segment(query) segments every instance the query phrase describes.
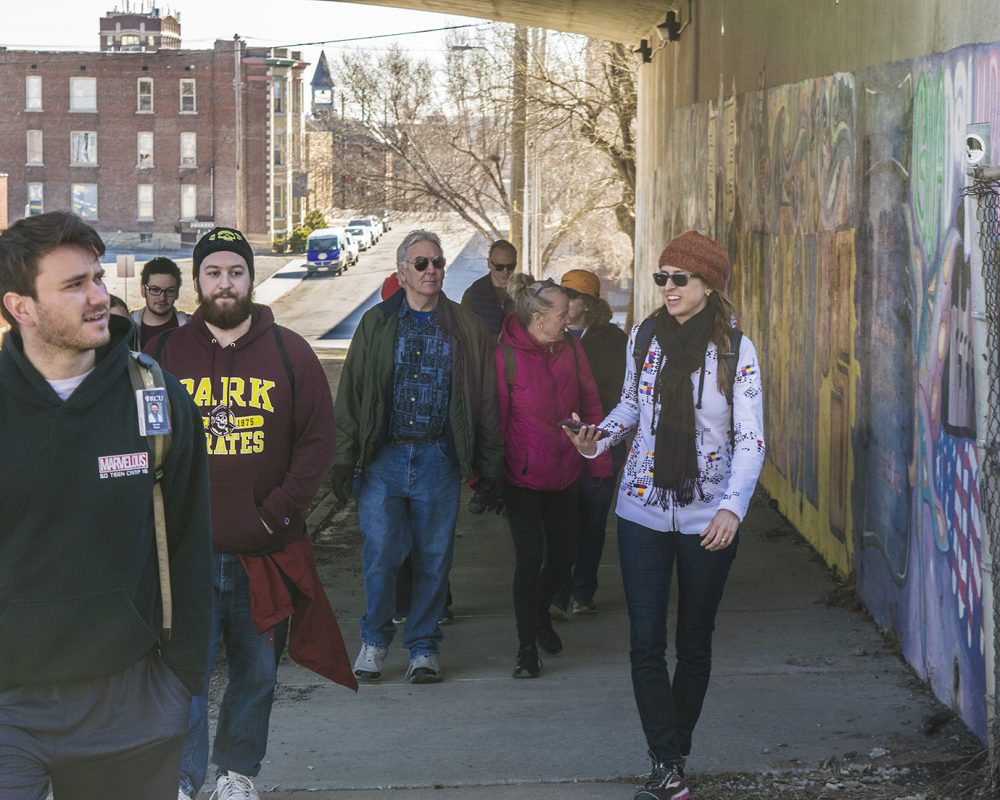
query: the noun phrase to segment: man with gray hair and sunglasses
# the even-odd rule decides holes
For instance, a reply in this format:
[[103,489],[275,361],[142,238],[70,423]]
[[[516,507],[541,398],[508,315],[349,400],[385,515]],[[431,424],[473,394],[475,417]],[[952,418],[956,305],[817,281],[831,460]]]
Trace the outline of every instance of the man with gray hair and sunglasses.
[[360,681],[378,681],[395,629],[393,622],[397,573],[409,553],[413,568],[412,596],[403,642],[410,655],[404,679],[415,684],[440,682],[439,646],[442,636],[438,622],[444,613],[462,480],[478,480],[477,489],[491,506],[502,498],[503,448],[497,405],[493,339],[475,315],[442,293],[445,263],[439,236],[427,230],[413,230],[404,238],[397,251],[397,274],[402,290],[365,313],[352,340],[340,380],[336,403],[337,451],[331,473],[333,493],[343,502],[355,491],[364,542],[362,556],[366,607],[361,619],[361,649],[353,667]]

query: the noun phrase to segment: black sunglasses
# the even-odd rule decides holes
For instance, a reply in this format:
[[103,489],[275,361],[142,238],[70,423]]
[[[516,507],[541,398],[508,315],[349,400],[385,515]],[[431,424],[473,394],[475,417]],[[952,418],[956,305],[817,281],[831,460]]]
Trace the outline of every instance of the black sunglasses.
[[492,267],[498,271],[503,271],[507,270],[514,271],[517,266],[516,259],[514,262],[505,264],[492,261],[489,262]]
[[653,278],[656,285],[661,287],[666,285],[670,279],[676,287],[682,287],[686,286],[691,278],[700,278],[699,274],[679,271],[671,273],[662,271],[657,271],[653,273]]
[[446,258],[443,256],[438,256],[431,259],[425,256],[419,256],[411,261],[415,269],[419,272],[424,272],[431,264],[435,269],[444,270],[446,263]]

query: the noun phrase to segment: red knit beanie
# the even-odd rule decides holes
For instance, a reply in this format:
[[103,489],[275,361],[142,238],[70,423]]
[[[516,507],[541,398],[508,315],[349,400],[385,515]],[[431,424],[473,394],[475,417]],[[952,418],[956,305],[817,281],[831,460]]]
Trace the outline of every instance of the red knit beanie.
[[711,287],[717,290],[723,290],[728,282],[730,271],[730,264],[727,252],[716,242],[692,229],[672,239],[661,254],[658,263],[660,267],[667,266],[699,275]]

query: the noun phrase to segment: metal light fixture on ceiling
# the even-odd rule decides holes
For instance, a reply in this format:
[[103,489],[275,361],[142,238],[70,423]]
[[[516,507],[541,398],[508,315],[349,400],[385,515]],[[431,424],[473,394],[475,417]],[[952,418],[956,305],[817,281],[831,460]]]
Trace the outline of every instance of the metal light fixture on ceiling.
[[691,23],[691,10],[692,0],[689,0],[686,18],[682,23],[679,11],[675,8],[671,7],[667,10],[665,20],[656,27],[657,34],[661,41],[672,42],[678,41],[682,32]]
[[652,49],[647,39],[641,39],[639,45],[631,51],[635,55],[640,64],[652,62]]

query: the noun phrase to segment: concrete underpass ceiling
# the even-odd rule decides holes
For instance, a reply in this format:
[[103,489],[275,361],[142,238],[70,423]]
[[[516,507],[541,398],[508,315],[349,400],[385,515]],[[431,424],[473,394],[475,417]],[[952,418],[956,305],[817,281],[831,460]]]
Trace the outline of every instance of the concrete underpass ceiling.
[[[534,27],[554,29],[632,45],[649,36],[651,30],[665,19],[666,13],[672,4],[663,0],[619,0],[615,2],[608,0],[473,0],[350,0],[350,2],[481,18]],[[332,2],[340,2],[344,0],[326,0]]]

